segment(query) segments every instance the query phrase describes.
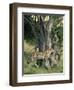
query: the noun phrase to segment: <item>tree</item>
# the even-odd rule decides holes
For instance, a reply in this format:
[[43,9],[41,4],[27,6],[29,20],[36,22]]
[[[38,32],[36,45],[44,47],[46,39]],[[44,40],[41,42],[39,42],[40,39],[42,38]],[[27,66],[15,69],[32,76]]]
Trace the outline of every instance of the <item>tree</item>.
[[[63,37],[62,39],[63,35],[63,25],[62,20],[63,22],[63,16],[55,15],[24,15],[24,26],[28,27],[27,28],[27,30],[25,28],[26,32],[27,31],[26,36],[28,32],[30,36],[31,34],[32,36],[32,37],[36,39],[36,47],[39,48],[39,51],[43,51],[42,52],[47,50],[49,48],[54,48],[58,46],[57,44],[59,44],[60,47],[62,45]],[[31,30],[28,31],[29,28]]]

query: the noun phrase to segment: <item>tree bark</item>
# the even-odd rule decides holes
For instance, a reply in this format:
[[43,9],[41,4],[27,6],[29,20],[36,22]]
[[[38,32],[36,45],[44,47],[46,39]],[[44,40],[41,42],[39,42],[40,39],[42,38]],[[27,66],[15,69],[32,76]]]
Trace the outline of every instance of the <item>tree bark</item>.
[[[39,43],[40,45],[39,44],[39,49],[40,51],[44,51],[50,48],[51,48],[52,45],[51,40],[51,31],[53,23],[53,22],[49,17],[49,20],[47,22],[47,26],[45,26],[44,20],[43,16],[40,16],[40,35],[41,35]],[[42,38],[42,39],[41,40],[41,38]]]

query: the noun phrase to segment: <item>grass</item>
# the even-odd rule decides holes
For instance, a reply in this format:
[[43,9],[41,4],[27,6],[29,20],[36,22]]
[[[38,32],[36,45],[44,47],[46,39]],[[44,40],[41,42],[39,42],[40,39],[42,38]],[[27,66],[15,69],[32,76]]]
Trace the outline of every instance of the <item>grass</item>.
[[34,62],[31,62],[31,55],[33,51],[35,46],[34,41],[32,44],[30,40],[30,43],[26,41],[24,41],[24,74],[40,74],[53,73],[59,73],[63,72],[63,56],[61,53],[61,57],[59,61],[58,59],[58,65],[53,67],[48,68],[48,69],[44,67],[36,67],[34,66]]

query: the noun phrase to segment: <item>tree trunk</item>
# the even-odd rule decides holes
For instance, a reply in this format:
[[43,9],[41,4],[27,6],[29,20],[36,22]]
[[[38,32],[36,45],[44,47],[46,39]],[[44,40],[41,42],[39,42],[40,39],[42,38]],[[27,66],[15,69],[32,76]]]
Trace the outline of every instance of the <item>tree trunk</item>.
[[47,20],[48,25],[46,26],[44,22],[44,19],[41,15],[40,18],[40,31],[39,44],[38,42],[39,46],[39,50],[42,51],[44,51],[52,47],[50,46],[52,45],[51,42],[51,31],[53,22],[52,22],[50,18],[48,22]]
[[46,34],[47,32],[46,37],[46,42],[45,40],[46,44],[45,46],[47,47],[45,47],[47,51],[48,48],[51,48],[52,45],[51,40],[51,31],[53,23],[49,17],[49,19],[48,24],[46,28]]

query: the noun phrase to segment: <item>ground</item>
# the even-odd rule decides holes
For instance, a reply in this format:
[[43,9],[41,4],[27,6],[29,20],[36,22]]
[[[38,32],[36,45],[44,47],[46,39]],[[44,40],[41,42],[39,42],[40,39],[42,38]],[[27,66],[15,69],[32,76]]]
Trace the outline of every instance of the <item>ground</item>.
[[48,68],[42,67],[36,67],[32,64],[34,63],[29,61],[31,61],[31,55],[34,49],[35,43],[34,43],[30,40],[28,41],[24,40],[24,74],[40,74],[53,73],[62,73],[63,71],[63,54],[60,55],[60,60],[58,60],[58,65],[56,66],[51,67],[47,69]]

